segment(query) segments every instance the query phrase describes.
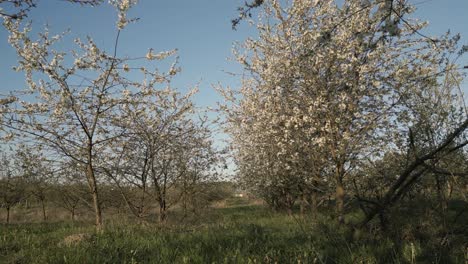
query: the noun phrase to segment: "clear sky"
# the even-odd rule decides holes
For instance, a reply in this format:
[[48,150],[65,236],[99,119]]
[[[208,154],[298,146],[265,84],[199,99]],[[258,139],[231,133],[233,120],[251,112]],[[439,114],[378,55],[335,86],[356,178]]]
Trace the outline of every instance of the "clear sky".
[[[178,48],[182,72],[175,78],[174,85],[182,90],[200,84],[200,92],[196,99],[197,104],[203,106],[214,106],[219,97],[211,86],[218,83],[235,87],[239,85],[239,77],[228,74],[226,72],[242,73],[242,70],[235,61],[230,61],[232,46],[234,41],[242,41],[248,36],[255,36],[255,30],[245,22],[240,24],[237,31],[232,31],[230,20],[237,16],[236,8],[244,3],[244,0],[140,0],[137,6],[131,10],[130,16],[139,17],[140,21],[127,27],[122,34],[119,51],[120,55],[138,56],[144,55],[149,48],[153,48],[157,51]],[[63,0],[38,0],[38,7],[31,11],[29,17],[33,21],[36,28],[48,23],[53,34],[71,28],[71,38],[91,35],[100,47],[112,48],[115,31],[116,12],[107,4],[96,7],[84,7],[68,3]],[[417,16],[430,22],[429,28],[424,31],[429,35],[436,35],[444,33],[449,29],[462,34],[462,44],[468,44],[468,0],[410,0],[418,6]],[[16,62],[16,55],[7,42],[7,32],[0,26],[0,95],[10,90],[21,88],[24,84],[23,74],[14,72],[10,69]],[[468,91],[466,82],[463,90]]]
[[[238,79],[224,72],[241,72],[241,68],[233,61],[226,60],[231,56],[232,43],[237,40],[243,40],[254,31],[245,24],[241,25],[236,32],[231,29],[230,19],[236,17],[236,7],[242,4],[242,0],[172,0],[168,1],[142,0],[130,11],[130,17],[140,17],[139,21],[128,26],[122,33],[120,38],[119,55],[144,56],[149,48],[153,48],[157,51],[178,49],[182,71],[174,81],[174,85],[182,90],[200,83],[200,93],[197,97],[197,103],[204,105],[212,105],[217,99],[217,97],[210,85],[218,82],[235,85],[239,83]],[[51,33],[58,33],[70,28],[72,38],[90,35],[97,43],[99,47],[111,48],[115,35],[116,12],[107,4],[96,7],[83,7],[71,4],[61,0],[40,0],[37,7],[30,12],[29,17],[34,23],[34,27],[38,29],[47,23],[51,29]],[[23,74],[11,72],[11,68],[16,62],[16,55],[7,42],[7,32],[0,26],[0,93],[10,90],[20,88],[24,83]]]

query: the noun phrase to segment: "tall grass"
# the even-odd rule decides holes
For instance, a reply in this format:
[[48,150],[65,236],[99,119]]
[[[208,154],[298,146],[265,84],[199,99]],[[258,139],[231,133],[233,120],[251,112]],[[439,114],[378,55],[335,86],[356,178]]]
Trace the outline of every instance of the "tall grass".
[[[228,207],[215,209],[205,212],[199,219],[183,223],[151,224],[142,225],[134,223],[109,221],[104,232],[96,234],[90,222],[67,222],[0,225],[0,263],[7,263],[427,263],[437,263],[434,257],[424,255],[424,248],[428,246],[420,241],[399,241],[383,236],[364,232],[360,233],[338,225],[332,221],[327,211],[315,216],[298,216],[290,217],[284,214],[272,212],[260,205],[232,204]],[[438,263],[464,263],[465,245],[461,241],[457,251],[450,252]],[[68,244],[64,242],[66,238],[77,234],[89,234],[82,239]]]

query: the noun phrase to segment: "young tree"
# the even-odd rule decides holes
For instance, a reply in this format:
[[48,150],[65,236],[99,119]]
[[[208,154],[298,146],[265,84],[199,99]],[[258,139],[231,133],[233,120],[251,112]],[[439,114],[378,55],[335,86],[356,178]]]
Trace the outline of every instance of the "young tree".
[[[171,68],[168,73],[159,73],[156,69],[155,73],[159,78],[153,79],[150,83],[132,81],[125,76],[129,70],[141,69],[143,76],[150,72],[144,67],[130,68],[129,64],[139,60],[161,60],[174,53],[173,51],[155,54],[151,49],[146,56],[137,58],[118,58],[118,46],[120,33],[127,24],[134,20],[126,18],[126,12],[137,2],[132,0],[114,0],[109,2],[118,10],[117,30],[114,48],[110,53],[97,47],[89,36],[85,42],[80,39],[75,40],[80,50],[67,53],[53,49],[55,45],[64,35],[51,36],[47,30],[39,35],[39,40],[29,38],[30,24],[21,29],[20,21],[5,20],[4,25],[10,33],[9,41],[18,53],[19,63],[15,70],[25,72],[28,89],[15,95],[18,99],[15,106],[9,107],[9,113],[3,115],[2,126],[7,135],[22,134],[42,143],[46,152],[58,154],[62,157],[76,161],[84,171],[93,202],[97,230],[101,228],[103,223],[100,203],[96,162],[102,160],[110,142],[120,139],[127,128],[114,125],[121,117],[123,106],[138,103],[133,95],[151,96],[155,89],[153,84],[163,80],[174,73],[175,69]],[[73,63],[69,63],[69,59],[73,59]]]
[[11,159],[6,153],[2,153],[0,164],[0,207],[6,209],[6,223],[10,223],[10,214],[12,207],[13,207],[22,201],[27,197],[26,190],[26,183],[24,179],[23,175],[20,175],[20,171],[16,168]]
[[[122,145],[116,145],[111,152],[117,154],[111,161],[113,165],[106,166],[114,169],[105,171],[118,185],[131,211],[138,217],[145,217],[148,213],[148,200],[156,200],[159,205],[159,214],[161,223],[165,221],[168,208],[177,202],[181,195],[177,194],[181,187],[187,187],[189,183],[195,184],[202,180],[201,176],[209,170],[217,160],[215,152],[212,148],[210,139],[211,133],[208,128],[206,119],[198,121],[193,115],[195,110],[191,101],[191,97],[195,90],[183,96],[168,87],[146,99],[139,100],[139,104],[126,106],[126,114],[122,121],[128,128],[126,136],[126,143]],[[138,188],[139,194],[125,191],[130,188]],[[192,181],[188,180],[190,176]]]
[[51,202],[55,204],[57,207],[65,209],[70,215],[70,220],[75,222],[77,210],[83,203],[81,196],[83,191],[76,191],[83,188],[79,188],[83,186],[71,181],[64,181],[63,183],[55,184],[50,187],[49,195]]
[[[227,167],[223,157],[224,152],[215,148],[213,140],[213,134],[207,123],[207,119],[205,118],[199,122],[195,127],[196,133],[192,134],[191,139],[187,141],[184,155],[185,159],[186,172],[177,184],[178,194],[182,204],[184,216],[187,216],[190,205],[191,211],[197,213],[197,209],[206,207],[211,202],[217,198],[209,194],[218,192],[216,184],[220,177],[220,170]],[[226,197],[220,197],[218,195],[218,200]]]
[[[87,186],[86,179],[84,176],[85,172],[79,163],[70,159],[68,160],[63,160],[58,164],[58,168],[55,173],[54,182],[51,183],[50,190],[50,200],[58,207],[66,210],[70,214],[70,218],[73,222],[76,220],[77,210],[82,207],[93,209],[93,202],[90,195],[89,187]],[[100,199],[100,203],[102,203],[102,199]]]
[[16,154],[16,160],[17,166],[21,169],[24,179],[28,186],[27,191],[40,202],[42,209],[43,220],[47,221],[46,205],[48,197],[49,189],[51,185],[51,180],[53,176],[53,167],[50,161],[46,160],[42,153],[37,153],[30,147],[19,145]]

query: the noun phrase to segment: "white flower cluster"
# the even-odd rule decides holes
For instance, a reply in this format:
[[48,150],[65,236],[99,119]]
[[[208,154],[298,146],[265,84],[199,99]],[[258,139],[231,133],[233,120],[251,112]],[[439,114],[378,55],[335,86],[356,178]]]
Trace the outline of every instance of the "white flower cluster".
[[127,13],[132,6],[136,5],[138,1],[136,0],[109,0],[109,3],[115,7],[118,11],[118,18],[117,25],[118,29],[122,30],[128,23],[132,21],[132,19],[128,19],[127,17]]
[[[320,181],[342,183],[347,172],[345,168],[356,166],[359,157],[364,157],[381,150],[381,146],[389,143],[389,135],[395,135],[399,125],[395,122],[406,112],[397,110],[405,107],[412,97],[437,83],[437,74],[440,70],[443,54],[450,50],[450,45],[436,45],[415,34],[414,29],[421,29],[425,24],[409,19],[409,24],[390,22],[385,19],[388,14],[376,1],[346,0],[340,4],[333,0],[315,1],[300,0],[291,2],[289,6],[282,6],[282,1],[274,0],[265,2],[258,27],[259,39],[249,39],[234,52],[238,60],[250,74],[244,79],[239,97],[234,97],[235,91],[224,93],[228,103],[223,109],[228,117],[227,132],[232,136],[232,146],[240,175],[247,185],[254,187],[273,188],[290,181],[290,189],[296,188],[294,184]],[[412,9],[401,2],[392,7],[403,15],[409,15]],[[429,82],[426,77],[432,75]]]
[[153,53],[153,49],[150,49],[146,55],[147,56],[145,56],[147,60],[163,60],[167,58],[168,57],[172,56],[177,53],[177,49],[171,50],[172,51],[167,51],[156,53],[158,54]]

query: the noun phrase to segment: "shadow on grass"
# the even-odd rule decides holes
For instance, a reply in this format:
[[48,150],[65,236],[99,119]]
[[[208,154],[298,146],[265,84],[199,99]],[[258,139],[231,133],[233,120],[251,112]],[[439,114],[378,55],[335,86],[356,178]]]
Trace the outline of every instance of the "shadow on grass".
[[[399,240],[368,233],[357,234],[342,226],[337,225],[325,212],[313,217],[290,217],[285,214],[273,212],[260,205],[246,205],[238,204],[230,207],[215,209],[201,215],[199,221],[192,225],[164,225],[156,224],[140,225],[125,223],[108,226],[106,231],[70,246],[60,243],[69,235],[81,233],[93,233],[94,229],[91,223],[82,222],[70,223],[71,222],[7,225],[0,225],[0,259],[5,263],[250,263],[394,263],[409,263],[413,260],[423,263],[439,260],[443,263],[462,263],[464,255],[464,240],[452,241],[454,245],[431,255],[436,244],[424,243],[417,239]],[[452,205],[460,209],[461,203]],[[400,224],[400,229],[406,227]],[[397,223],[407,219],[400,219]],[[418,224],[411,222],[407,224]]]

